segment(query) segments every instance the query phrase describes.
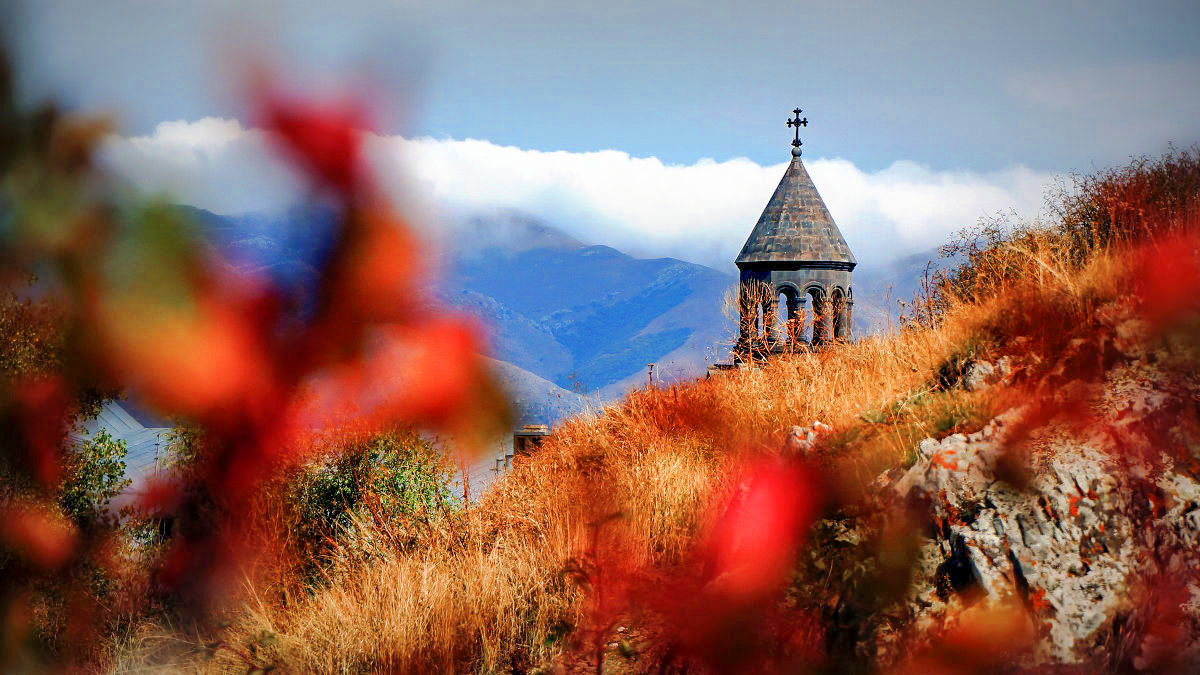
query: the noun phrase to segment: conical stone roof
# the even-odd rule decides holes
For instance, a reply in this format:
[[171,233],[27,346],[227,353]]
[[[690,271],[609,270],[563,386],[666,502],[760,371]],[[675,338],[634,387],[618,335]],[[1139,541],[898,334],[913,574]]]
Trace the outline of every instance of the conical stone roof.
[[851,269],[856,265],[856,261],[797,153],[793,153],[793,157],[782,179],[761,215],[735,262],[739,265],[749,263],[782,262],[848,263]]

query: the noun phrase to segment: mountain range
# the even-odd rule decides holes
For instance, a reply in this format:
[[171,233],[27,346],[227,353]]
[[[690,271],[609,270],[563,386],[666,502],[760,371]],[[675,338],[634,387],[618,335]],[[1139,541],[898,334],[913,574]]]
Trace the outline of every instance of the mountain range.
[[[519,214],[510,213],[470,219],[461,225],[463,241],[486,241],[483,245],[453,251],[437,289],[443,301],[480,316],[491,326],[494,356],[534,373],[565,389],[597,394],[605,398],[647,378],[647,365],[654,362],[661,377],[688,376],[704,371],[704,363],[718,357],[715,348],[729,337],[731,323],[721,317],[721,298],[735,282],[734,276],[708,267],[671,258],[637,259],[605,245],[586,245],[545,224]],[[475,237],[472,233],[497,230],[519,234],[500,240]]]
[[[453,223],[452,236],[442,237],[438,280],[429,291],[438,301],[476,316],[490,329],[490,358],[526,422],[550,422],[612,399],[648,380],[648,364],[654,363],[656,382],[703,376],[709,363],[727,360],[736,324],[727,304],[737,281],[732,269],[724,271],[672,258],[637,259],[608,246],[584,244],[546,222],[512,211],[465,217]],[[253,269],[302,294],[311,291],[333,222],[334,213],[317,208],[297,209],[275,217],[258,214],[224,216],[188,207],[179,207],[183,214],[197,224],[236,266]],[[913,296],[931,252],[898,260],[888,265],[855,270],[855,328],[860,334],[886,329],[891,323],[890,300]]]

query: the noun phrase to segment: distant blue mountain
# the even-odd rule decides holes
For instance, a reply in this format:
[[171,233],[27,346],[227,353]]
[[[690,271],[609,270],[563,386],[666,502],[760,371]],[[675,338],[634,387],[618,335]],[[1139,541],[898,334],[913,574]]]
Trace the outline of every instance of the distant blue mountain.
[[[503,211],[456,220],[443,240],[442,275],[431,291],[443,302],[479,317],[490,328],[490,356],[503,363],[500,369],[529,421],[553,421],[582,407],[584,392],[602,403],[646,381],[647,364],[655,363],[658,378],[672,380],[702,376],[708,363],[727,359],[734,326],[723,306],[737,279],[732,274],[672,258],[638,259],[606,246],[583,244],[548,224],[520,213]],[[335,214],[327,209],[308,207],[273,216],[255,214],[228,217],[189,207],[179,207],[236,266],[270,276],[300,299],[310,298],[328,247]],[[860,336],[894,327],[898,300],[912,299],[929,259],[939,268],[951,267],[956,261],[939,260],[933,250],[880,265],[861,266],[855,270],[855,330]]]
[[[721,339],[725,326],[720,314],[724,292],[736,282],[733,276],[699,265],[669,258],[636,259],[607,246],[584,245],[531,220],[508,214],[502,226],[508,233],[522,226],[546,233],[541,241],[525,235],[519,248],[498,243],[453,254],[454,261],[439,288],[448,303],[477,311],[489,321],[496,332],[496,356],[564,387],[597,391],[646,372],[647,365],[669,355],[689,361],[688,376],[703,372],[703,350]],[[689,321],[661,322],[662,317],[688,301],[702,298],[712,311],[691,315]],[[465,225],[466,230],[492,228],[498,225],[477,219]]]
[[[528,421],[551,421],[580,407],[576,394],[587,393],[604,400],[645,379],[647,364],[654,363],[666,378],[682,378],[700,375],[730,331],[720,307],[726,292],[737,280],[731,275],[707,267],[670,258],[637,259],[606,246],[586,245],[539,221],[511,212],[457,222],[442,274],[433,291],[443,302],[478,316],[491,330],[490,356],[514,367],[500,369],[520,389]],[[319,209],[296,210],[277,217],[250,215],[228,217],[189,207],[180,207],[236,266],[269,275],[301,297],[311,292],[327,248],[333,213]]]

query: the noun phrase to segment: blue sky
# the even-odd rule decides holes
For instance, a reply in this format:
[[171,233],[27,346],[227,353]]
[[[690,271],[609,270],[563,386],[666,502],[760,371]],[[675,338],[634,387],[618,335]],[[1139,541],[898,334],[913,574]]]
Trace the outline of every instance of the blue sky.
[[614,148],[675,163],[743,156],[767,164],[786,152],[786,112],[799,104],[810,118],[808,150],[821,155],[846,157],[868,171],[904,158],[939,168],[993,169],[1017,163],[1048,170],[1085,169],[1200,138],[1200,2],[766,2],[692,3],[655,1],[470,3],[343,0],[336,2],[37,1],[24,6],[17,25],[29,91],[53,91],[84,106],[118,109],[129,133],[145,133],[160,121],[234,115],[239,111],[220,81],[223,56],[232,45],[274,46],[298,70],[340,75],[370,71],[385,84],[396,111],[407,98],[418,101],[409,123],[386,119],[384,132],[479,138],[530,149],[582,151]]
[[[773,186],[775,166],[788,158],[787,112],[798,104],[812,123],[804,133],[806,160],[828,162],[815,176],[840,223],[854,246],[914,228],[896,220],[948,199],[951,207],[922,237],[906,239],[905,249],[936,243],[951,229],[1006,204],[1024,213],[1053,174],[1090,170],[1200,139],[1200,2],[784,2],[690,3],[657,1],[468,3],[383,0],[232,2],[38,0],[18,6],[10,25],[26,98],[52,96],[79,108],[115,112],[125,137],[141,137],[140,155],[126,147],[120,169],[149,189],[222,194],[234,176],[258,195],[249,147],[222,141],[241,111],[232,85],[237,56],[251,49],[273,54],[300,87],[319,88],[334,82],[368,83],[380,105],[382,136],[485,140],[474,157],[461,146],[443,147],[442,161],[486,162],[495,176],[528,159],[534,167],[529,202],[496,201],[549,218],[574,218],[577,237],[634,247],[656,217],[683,202],[703,204],[709,187],[741,175],[730,161],[741,157],[769,170],[747,184],[746,206],[711,223],[713,256],[727,255],[718,240],[743,238]],[[564,182],[564,170],[539,153],[555,153],[577,171],[627,171],[625,165],[575,161],[597,151],[617,151],[630,160],[654,158],[665,170],[715,160],[728,174],[697,170],[710,182],[689,187],[682,174],[662,179],[661,205],[647,197],[586,212],[598,197],[575,194],[586,173]],[[249,195],[242,201],[212,198],[202,206],[229,212],[272,205]],[[166,157],[161,144],[177,149],[181,126],[159,134],[163,122],[189,124],[189,156]],[[865,215],[852,187],[871,184],[879,207]],[[457,202],[473,189],[448,167],[438,185],[458,185]],[[649,247],[643,252],[685,255],[683,247]],[[162,177],[163,161],[178,169],[174,183]],[[849,163],[856,174],[832,171],[835,159]],[[618,242],[603,240],[624,227],[631,234]],[[494,150],[510,146],[526,152],[518,158]],[[644,225],[629,224],[636,208]],[[616,186],[604,198],[621,200]]]

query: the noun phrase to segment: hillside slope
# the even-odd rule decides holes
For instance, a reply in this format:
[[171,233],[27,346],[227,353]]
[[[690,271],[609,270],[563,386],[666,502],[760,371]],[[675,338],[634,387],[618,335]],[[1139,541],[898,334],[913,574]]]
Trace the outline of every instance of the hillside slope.
[[1160,211],[1130,199],[1123,185],[1142,190],[1146,167],[1137,166],[1067,203],[1062,227],[1019,230],[969,253],[968,266],[939,281],[917,321],[899,331],[673,386],[637,389],[599,415],[570,419],[533,456],[522,459],[483,501],[424,537],[425,546],[392,548],[368,525],[355,535],[364,552],[331,571],[336,580],[293,604],[246,603],[220,638],[245,649],[266,632],[274,636],[264,659],[304,670],[547,670],[611,672],[690,671],[1078,672],[1191,671],[1200,655],[1200,544],[1200,221],[1200,162],[1186,154],[1194,179]]
[[[299,606],[244,615],[241,635],[277,630],[287,662],[309,669],[420,668],[432,659],[490,671],[516,663],[591,669],[599,655],[610,673],[732,663],[752,669],[784,667],[775,655],[781,626],[797,632],[785,654],[832,660],[839,668],[902,667],[918,672],[947,667],[962,642],[978,643],[967,670],[1003,663],[1091,668],[1136,657],[1150,663],[1189,652],[1159,653],[1141,590],[1171,574],[1186,598],[1200,527],[1193,514],[1200,495],[1200,421],[1191,402],[1199,390],[1194,333],[1171,333],[1179,348],[1157,355],[1162,334],[1145,330],[1143,315],[1113,314],[1128,275],[1109,262],[1070,282],[954,314],[944,325],[770,362],[763,367],[656,390],[637,390],[601,416],[568,422],[537,455],[519,464],[459,526],[470,529],[461,549],[387,554],[384,561],[354,568]],[[1051,325],[1042,312],[1016,321],[1015,308],[1043,307],[1059,316]],[[407,626],[381,635],[361,633],[376,625]],[[1095,425],[1105,425],[1113,441],[1094,439]],[[410,598],[402,607],[386,600],[397,595]],[[487,650],[467,649],[479,635]],[[1130,447],[1155,450],[1133,458]],[[1102,319],[1082,320],[1098,307]],[[564,569],[577,581],[563,585]]]
[[558,420],[578,414],[588,409],[593,403],[586,395],[564,389],[549,381],[508,362],[488,359],[498,373],[507,396],[517,410],[523,411],[528,419]]
[[450,304],[482,311],[495,333],[495,357],[515,364],[569,389],[597,391],[626,379],[644,376],[647,363],[658,361],[671,354],[680,362],[679,377],[692,377],[703,372],[704,351],[724,338],[728,328],[720,313],[724,292],[735,282],[732,276],[706,267],[669,258],[637,259],[606,246],[588,246],[568,239],[542,224],[509,213],[487,220],[473,219],[464,225],[465,231],[502,229],[507,235],[503,241],[467,235],[467,241],[486,243],[456,250],[438,290]]

